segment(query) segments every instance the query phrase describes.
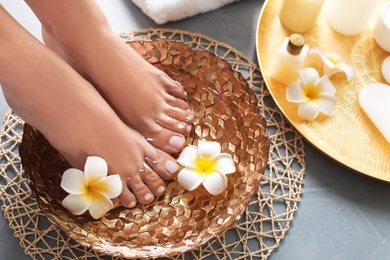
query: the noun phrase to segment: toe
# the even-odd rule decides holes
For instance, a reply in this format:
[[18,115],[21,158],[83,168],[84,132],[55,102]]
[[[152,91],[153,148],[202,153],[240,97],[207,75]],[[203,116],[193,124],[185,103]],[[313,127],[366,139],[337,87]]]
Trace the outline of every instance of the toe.
[[194,122],[194,117],[193,112],[189,109],[182,109],[178,107],[172,106],[173,107],[169,107],[165,112],[166,116],[173,118],[181,122],[184,122],[190,124]]
[[154,146],[168,153],[174,153],[178,152],[184,147],[186,140],[184,136],[182,135],[161,127],[158,133],[156,134],[148,135],[152,137],[147,137],[146,139]]
[[162,178],[165,180],[170,180],[176,177],[178,173],[180,168],[176,161],[173,157],[161,150],[157,150],[158,158],[160,158],[156,161],[152,162],[147,161],[148,164],[151,169],[155,172]]
[[192,128],[192,124],[187,123],[182,121],[180,121],[172,117],[166,116],[160,118],[160,120],[156,120],[156,124],[157,123],[165,129],[167,129],[173,132],[178,133],[182,135],[186,136],[190,133]]
[[136,198],[133,193],[129,190],[128,186],[123,181],[123,189],[121,194],[119,197],[119,199],[121,203],[124,207],[131,208],[135,207],[137,202]]
[[187,93],[184,89],[182,85],[177,81],[176,81],[171,78],[165,73],[163,75],[165,76],[164,81],[165,82],[164,85],[166,92],[175,97],[183,99],[187,97]]
[[132,191],[136,197],[138,201],[142,204],[150,203],[154,198],[153,193],[143,181],[140,175],[145,173],[143,172],[139,172],[141,173],[127,178],[127,185],[129,185]]
[[149,166],[145,164],[145,171],[141,174],[141,178],[143,181],[145,183],[155,196],[159,196],[160,195],[165,191],[165,187],[166,187],[165,183],[158,174],[153,171]]

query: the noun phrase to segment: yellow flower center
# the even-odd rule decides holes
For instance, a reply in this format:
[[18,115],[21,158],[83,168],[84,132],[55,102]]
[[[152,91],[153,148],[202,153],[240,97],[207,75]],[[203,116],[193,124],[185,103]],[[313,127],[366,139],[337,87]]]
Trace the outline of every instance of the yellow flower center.
[[328,58],[334,65],[338,65],[339,64],[339,60],[331,57],[328,57]]
[[209,174],[213,172],[216,165],[216,161],[209,157],[205,156],[201,157],[200,157],[196,160],[195,165],[197,169],[200,174]]
[[319,97],[320,92],[320,88],[314,86],[316,85],[313,84],[307,84],[306,86],[305,84],[304,92],[306,96],[309,100],[317,100]]

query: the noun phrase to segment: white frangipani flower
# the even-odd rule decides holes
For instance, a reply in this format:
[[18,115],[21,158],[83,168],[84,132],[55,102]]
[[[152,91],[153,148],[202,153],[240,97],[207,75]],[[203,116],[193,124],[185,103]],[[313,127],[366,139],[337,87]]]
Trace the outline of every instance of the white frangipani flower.
[[330,77],[335,74],[340,72],[344,72],[348,81],[349,81],[353,78],[354,74],[352,67],[347,64],[338,54],[329,52],[322,52],[318,49],[317,48],[314,48],[310,49],[310,54],[315,54],[320,56],[322,60],[323,64],[323,74],[328,76]]
[[93,156],[88,156],[83,172],[77,169],[71,168],[64,172],[60,185],[69,195],[62,200],[62,205],[74,215],[80,215],[88,210],[91,216],[96,219],[101,218],[106,213],[114,207],[111,199],[119,196],[122,191],[122,182],[118,174],[107,176],[108,168],[107,163],[101,157]]
[[181,153],[177,161],[185,167],[178,173],[177,180],[181,186],[190,191],[196,189],[201,183],[209,193],[213,195],[217,195],[227,188],[227,179],[226,174],[230,174],[236,172],[236,169],[232,157],[226,153],[221,153],[221,147],[218,142],[204,141],[202,140],[198,142],[198,147],[194,146],[186,146]]
[[331,117],[336,102],[335,93],[336,93],[336,89],[327,75],[320,78],[318,72],[313,68],[307,68],[299,71],[299,76],[302,82],[294,82],[289,85],[286,90],[286,97],[289,102],[299,103],[298,116],[303,119],[308,120],[314,120],[318,115],[321,112]]

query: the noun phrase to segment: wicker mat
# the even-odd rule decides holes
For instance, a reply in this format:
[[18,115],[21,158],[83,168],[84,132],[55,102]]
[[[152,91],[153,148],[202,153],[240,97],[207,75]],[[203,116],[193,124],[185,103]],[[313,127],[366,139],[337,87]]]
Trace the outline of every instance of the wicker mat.
[[[149,29],[120,34],[125,41],[154,39],[160,37],[183,41],[191,47],[207,50],[220,56],[229,62],[233,68],[241,72],[257,96],[260,112],[267,120],[269,136],[271,142],[270,155],[266,172],[256,193],[240,220],[223,235],[210,241],[198,249],[169,259],[266,259],[276,249],[288,230],[302,193],[303,179],[305,170],[304,153],[304,144],[302,138],[286,120],[275,104],[266,87],[258,67],[234,48],[204,36],[190,32],[167,29]],[[118,257],[102,256],[88,248],[82,247],[71,239],[59,229],[48,221],[38,206],[21,165],[18,150],[21,141],[23,126],[23,121],[10,111],[6,115],[0,135],[0,151],[1,155],[0,170],[0,196],[2,203],[2,209],[16,237],[20,239],[20,245],[25,249],[25,253],[35,259],[122,259]]]

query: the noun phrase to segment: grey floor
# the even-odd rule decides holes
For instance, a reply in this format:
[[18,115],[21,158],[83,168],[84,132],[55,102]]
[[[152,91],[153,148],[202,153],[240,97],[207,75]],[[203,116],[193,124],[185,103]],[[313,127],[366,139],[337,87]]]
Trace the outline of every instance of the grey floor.
[[[304,192],[296,214],[289,231],[276,251],[271,255],[271,259],[390,259],[390,188],[388,184],[364,177],[339,165],[306,143],[306,170]],[[147,17],[129,0],[98,0],[114,29],[117,33],[134,29],[163,27],[193,31],[226,43],[237,49],[257,64],[255,44],[257,22],[263,2],[262,0],[245,0],[222,8],[218,10],[180,21],[159,26]],[[19,241],[14,237],[6,219],[0,213],[0,259],[29,259],[19,245]],[[1,4],[30,32],[41,40],[39,22],[23,1],[19,0],[0,0]],[[3,117],[8,108],[2,96],[0,94],[0,117]]]

